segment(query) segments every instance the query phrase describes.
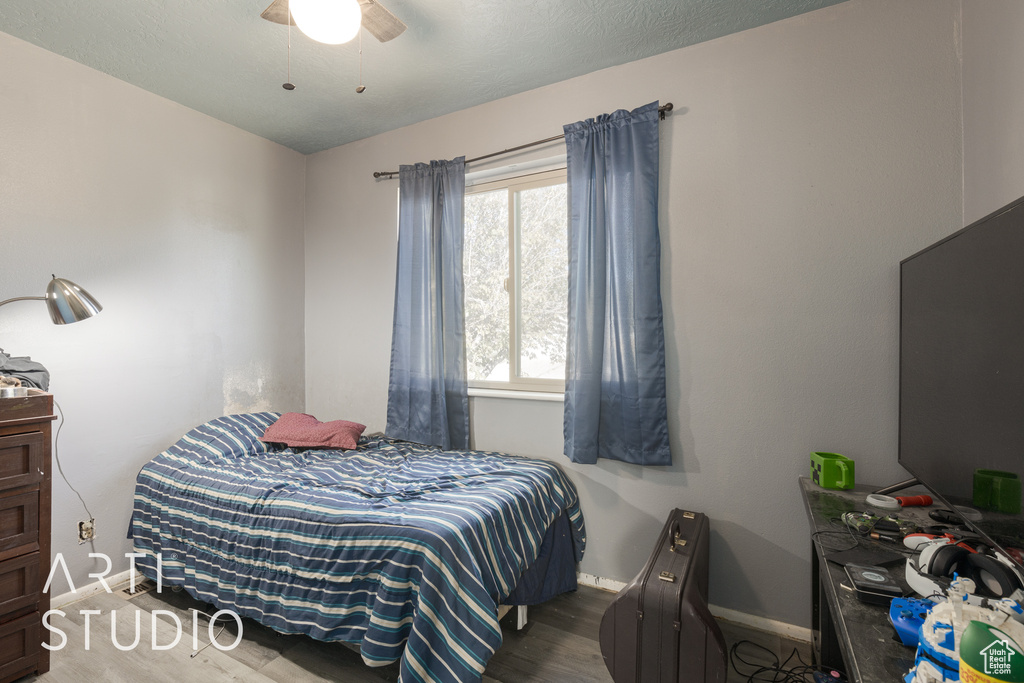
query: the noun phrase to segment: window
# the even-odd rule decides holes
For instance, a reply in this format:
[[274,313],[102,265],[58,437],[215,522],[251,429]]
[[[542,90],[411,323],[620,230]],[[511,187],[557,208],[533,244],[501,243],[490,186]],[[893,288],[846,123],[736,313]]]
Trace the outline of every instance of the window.
[[468,187],[465,202],[465,238],[464,263],[467,376],[471,387],[560,392],[564,390],[568,300],[568,236],[566,175],[563,169]]

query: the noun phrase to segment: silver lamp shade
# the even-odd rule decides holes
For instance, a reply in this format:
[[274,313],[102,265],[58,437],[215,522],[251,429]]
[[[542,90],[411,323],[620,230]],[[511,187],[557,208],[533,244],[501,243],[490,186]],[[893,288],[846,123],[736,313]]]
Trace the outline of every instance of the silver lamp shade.
[[47,288],[45,300],[53,323],[59,325],[77,322],[93,316],[102,310],[102,306],[84,289],[72,281],[54,276]]
[[85,290],[71,281],[53,276],[45,296],[26,296],[7,299],[0,302],[0,307],[16,301],[35,300],[42,300],[46,302],[53,323],[60,325],[77,322],[93,316],[102,310],[102,306]]

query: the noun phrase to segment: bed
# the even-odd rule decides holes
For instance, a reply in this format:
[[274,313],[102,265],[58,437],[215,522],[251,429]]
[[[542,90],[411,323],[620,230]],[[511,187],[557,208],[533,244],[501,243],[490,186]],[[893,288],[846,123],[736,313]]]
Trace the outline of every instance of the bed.
[[400,660],[401,681],[480,681],[487,662],[502,642],[497,613],[499,603],[534,604],[575,587],[575,566],[585,550],[584,523],[574,486],[554,463],[482,451],[446,451],[378,436],[362,437],[354,451],[280,448],[258,440],[280,414],[256,413],[223,417],[196,427],[142,468],[137,480],[130,530],[140,572],[155,581],[159,563],[163,583],[181,587],[197,599],[256,620],[276,630],[357,646],[365,662],[374,667]]

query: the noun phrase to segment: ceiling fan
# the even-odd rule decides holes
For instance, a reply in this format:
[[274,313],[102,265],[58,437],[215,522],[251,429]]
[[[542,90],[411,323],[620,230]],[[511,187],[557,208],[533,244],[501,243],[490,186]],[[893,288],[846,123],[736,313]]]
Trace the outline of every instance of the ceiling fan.
[[[362,26],[381,42],[387,42],[402,34],[407,28],[405,24],[387,9],[375,0],[358,0],[362,17]],[[289,15],[289,0],[274,0],[272,4],[261,13],[261,17],[267,20],[284,25],[297,25]]]

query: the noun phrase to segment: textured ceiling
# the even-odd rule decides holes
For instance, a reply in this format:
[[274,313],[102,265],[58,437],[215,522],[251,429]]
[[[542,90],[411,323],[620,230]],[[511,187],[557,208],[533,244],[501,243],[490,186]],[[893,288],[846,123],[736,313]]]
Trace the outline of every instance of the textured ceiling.
[[304,153],[315,152],[505,96],[776,21],[840,2],[829,0],[381,0],[384,5],[409,26],[407,32],[385,44],[363,34],[363,81],[367,91],[358,95],[358,41],[339,46],[319,45],[292,28],[291,80],[298,88],[289,92],[280,87],[287,79],[287,28],[259,18],[270,0],[0,0],[0,30],[221,120]]

